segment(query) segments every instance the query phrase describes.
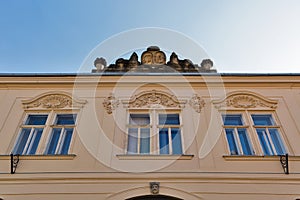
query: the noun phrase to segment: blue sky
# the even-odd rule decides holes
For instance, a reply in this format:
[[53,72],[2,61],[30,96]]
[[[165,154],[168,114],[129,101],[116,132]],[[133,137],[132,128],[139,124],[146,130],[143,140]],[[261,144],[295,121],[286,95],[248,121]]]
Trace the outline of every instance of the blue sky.
[[[173,0],[106,0],[0,0],[0,72],[77,72],[86,57],[95,47],[109,38],[126,31],[148,27],[156,27],[175,31],[188,37],[203,47],[220,72],[263,72],[272,73],[276,72],[293,73],[300,73],[300,0],[192,0],[187,1]],[[150,44],[160,45],[153,41],[146,41]],[[132,41],[125,41],[121,46]],[[199,60],[192,61],[199,64]],[[111,48],[118,48],[117,45]]]

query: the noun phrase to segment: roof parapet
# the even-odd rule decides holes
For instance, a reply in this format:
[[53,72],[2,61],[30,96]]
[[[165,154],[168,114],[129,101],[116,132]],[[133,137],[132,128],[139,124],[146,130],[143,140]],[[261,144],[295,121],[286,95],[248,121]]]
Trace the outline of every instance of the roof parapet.
[[138,60],[138,56],[136,52],[133,52],[129,59],[118,58],[115,63],[108,66],[106,60],[102,57],[98,58],[94,61],[94,65],[97,69],[92,69],[92,73],[109,73],[116,72],[152,73],[203,73],[214,73],[218,72],[214,69],[212,69],[214,63],[209,59],[205,59],[201,61],[200,67],[198,64],[194,64],[191,60],[187,59],[180,60],[175,52],[172,53],[168,62],[166,60],[166,54],[162,51],[161,51],[159,47],[155,46],[149,46],[147,50],[142,53],[141,57],[141,61]]

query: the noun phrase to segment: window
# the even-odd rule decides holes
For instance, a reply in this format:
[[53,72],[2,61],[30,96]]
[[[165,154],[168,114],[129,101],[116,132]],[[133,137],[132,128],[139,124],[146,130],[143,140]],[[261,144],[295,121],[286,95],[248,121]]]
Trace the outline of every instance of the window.
[[250,143],[247,131],[247,127],[245,126],[243,122],[242,115],[238,114],[239,115],[223,115],[223,121],[227,140],[231,155],[252,155],[254,152]]
[[145,154],[150,153],[150,118],[149,114],[130,114],[129,124],[128,133],[128,153],[140,153]]
[[179,115],[177,114],[159,114],[159,144],[160,154],[182,154],[182,150],[181,137],[180,128]]
[[153,153],[166,154],[182,154],[181,126],[180,122],[180,118],[178,113],[160,113],[156,111],[152,111],[148,113],[132,113],[129,115],[128,136],[127,154],[149,154]]
[[26,120],[22,127],[21,131],[17,140],[17,142],[13,151],[14,154],[22,154],[26,155],[31,154],[35,154],[40,140],[47,120],[48,115],[28,115]]
[[278,128],[279,128],[275,123],[271,115],[262,115],[254,114],[253,113],[252,118],[259,140],[261,146],[264,154],[267,155],[282,155],[286,153],[285,146],[284,148],[283,142],[279,133]]
[[[282,139],[280,133],[279,128],[276,124],[273,118],[272,114],[250,114],[245,111],[244,115],[240,114],[227,114],[222,116],[226,138],[228,144],[228,148],[231,155],[254,155],[254,148],[250,139],[251,138],[260,142],[257,145],[256,152],[260,152],[264,155],[282,155],[286,153],[286,150]],[[244,122],[243,116],[247,121],[252,122],[253,127],[250,127]]]
[[[69,149],[75,125],[76,114],[56,114],[52,112],[46,114],[28,114],[25,119],[24,123],[21,125],[21,129],[18,137],[13,149],[12,153],[15,154],[27,155],[42,154],[68,154]],[[40,149],[39,151],[39,146],[44,137],[46,142],[46,150]],[[54,123],[49,126],[51,120],[53,120],[53,116],[55,118]],[[48,138],[48,140],[45,139]]]
[[76,114],[57,114],[56,118],[48,144],[48,146],[45,153],[48,154],[68,154],[68,152],[72,136],[76,118]]

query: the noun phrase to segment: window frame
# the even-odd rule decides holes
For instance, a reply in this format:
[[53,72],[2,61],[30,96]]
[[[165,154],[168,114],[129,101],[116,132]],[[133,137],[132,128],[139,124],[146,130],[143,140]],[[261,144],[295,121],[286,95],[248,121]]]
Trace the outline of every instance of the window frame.
[[221,119],[222,123],[222,133],[225,144],[227,155],[232,156],[277,156],[282,154],[280,154],[274,153],[273,155],[269,155],[264,153],[263,148],[260,142],[260,140],[256,131],[257,126],[258,127],[262,127],[264,126],[260,126],[254,125],[254,122],[252,118],[252,115],[271,115],[273,121],[275,125],[273,126],[268,126],[268,128],[276,128],[280,137],[283,146],[286,154],[287,153],[289,152],[289,148],[287,144],[285,134],[280,123],[275,111],[276,110],[262,110],[250,109],[252,110],[244,109],[246,110],[241,109],[237,109],[235,110],[225,110],[221,112],[221,118],[223,118],[223,115],[241,115],[244,123],[243,127],[247,130],[249,142],[252,147],[253,154],[251,155],[245,155],[241,154],[233,155],[231,154],[230,149],[227,138],[225,128],[229,127],[231,126],[225,126],[223,120],[224,119]]
[[[13,145],[12,152],[12,153],[22,155],[34,155],[39,151],[41,144],[42,139],[45,132],[45,130],[49,121],[49,113],[47,112],[26,112],[22,117],[21,125],[19,127],[17,134],[17,136]],[[31,142],[30,142],[34,136],[33,136],[35,128],[42,128],[43,130],[41,134],[41,138],[40,138],[38,143],[34,154],[27,153],[31,151],[32,145],[30,149],[27,145],[31,145]],[[26,124],[26,123],[29,118],[29,116],[33,116],[34,115],[47,115],[47,118],[44,125],[30,125]],[[20,144],[22,135],[23,129],[27,129],[31,128],[29,136],[27,140],[23,150],[21,154],[20,154],[16,152]]]
[[[288,147],[286,141],[284,132],[283,132],[281,124],[280,124],[276,114],[274,113],[276,112],[256,112],[250,111],[249,114],[249,118],[251,122],[252,126],[253,132],[256,136],[260,149],[261,155],[268,156],[276,156],[285,154],[289,152]],[[263,147],[259,138],[257,130],[258,128],[264,129],[266,130],[266,134],[268,138],[268,140],[271,144],[271,149],[273,153],[271,154],[265,154],[263,148]],[[255,125],[253,120],[252,115],[270,115],[272,120],[274,124],[272,125]],[[280,147],[283,148],[283,154],[281,154],[277,153],[277,148],[276,148],[272,139],[270,135],[269,129],[276,129],[278,132],[279,136],[281,140],[280,142],[282,146]]]
[[[13,154],[17,148],[21,135],[22,129],[27,127],[38,126],[43,127],[43,130],[37,146],[37,148],[34,154],[23,154],[24,150],[23,150],[22,154],[18,154],[23,156],[28,155],[70,155],[72,154],[73,144],[75,140],[77,134],[77,130],[76,129],[79,116],[79,109],[59,109],[55,110],[25,110],[24,114],[22,116],[22,120],[20,121],[20,125],[17,132],[16,133],[15,140],[11,149]],[[51,137],[54,125],[56,118],[58,114],[72,114],[77,116],[74,125],[72,125],[73,130],[67,154],[48,154],[46,153]],[[47,115],[47,119],[45,125],[25,125],[25,124],[27,120],[30,115]]]
[[[75,134],[74,134],[77,123],[78,115],[78,113],[70,112],[65,112],[59,111],[61,112],[54,112],[53,115],[54,115],[51,122],[53,122],[49,125],[50,129],[48,135],[46,144],[43,154],[48,155],[68,155],[70,150],[73,138]],[[57,125],[56,123],[58,118],[56,117],[59,115],[70,115],[68,114],[75,115],[76,115],[76,117],[74,121],[74,124],[70,125],[69,124],[65,125]],[[63,147],[62,143],[66,140],[63,139],[65,138],[67,133],[64,130],[69,128],[73,128],[72,133],[68,149],[67,154],[61,154],[61,151]],[[51,154],[47,153],[49,150],[51,141],[54,133],[54,129],[61,129],[59,134],[59,138],[57,142],[54,154]]]
[[[128,109],[126,123],[125,152],[126,155],[159,155],[157,156],[166,155],[185,155],[185,153],[183,131],[182,111],[180,109],[176,109],[154,108],[151,108],[147,109]],[[178,125],[178,126],[180,130],[181,150],[182,154],[173,154],[173,151],[169,151],[169,154],[160,154],[159,134],[159,130],[161,126],[167,126],[165,125],[159,125],[159,114],[178,114],[179,118],[179,121],[180,125]],[[129,139],[129,130],[130,126],[129,122],[131,113],[132,114],[149,114],[150,119],[150,123],[148,126],[150,130],[150,149],[149,153],[139,153],[139,148],[137,153],[133,153],[128,151]],[[170,147],[170,134],[168,134],[169,140],[169,149]],[[138,140],[140,144],[140,139],[138,139]]]
[[[151,130],[153,125],[153,120],[150,114],[142,111],[138,112],[136,112],[130,113],[128,115],[127,124],[127,128],[126,147],[126,154],[144,154],[146,155],[151,153],[152,151],[152,142],[151,138],[152,138]],[[149,138],[150,138],[149,144],[150,148],[149,149],[149,153],[142,153],[140,152],[141,148],[140,147],[141,139],[140,135],[141,133],[141,129],[143,129],[144,128],[149,128],[150,130]],[[130,124],[130,115],[132,114],[145,114],[149,115],[149,124],[147,125],[134,125]],[[136,153],[132,152],[129,152],[129,129],[131,129],[132,128],[136,128],[138,129],[137,142],[137,148],[136,146],[137,151]]]
[[[223,133],[227,148],[227,151],[229,155],[244,156],[248,156],[255,155],[254,145],[251,137],[249,131],[249,127],[250,127],[246,120],[245,113],[243,113],[236,111],[238,112],[230,112],[222,113],[222,123]],[[251,153],[250,155],[244,154],[244,152],[240,139],[238,131],[238,129],[245,129],[246,131],[246,135]],[[223,116],[227,116],[228,115],[240,115],[243,125],[225,125],[225,121],[223,120]],[[236,154],[232,154],[227,136],[226,128],[227,129],[233,129],[234,138],[237,150]]]

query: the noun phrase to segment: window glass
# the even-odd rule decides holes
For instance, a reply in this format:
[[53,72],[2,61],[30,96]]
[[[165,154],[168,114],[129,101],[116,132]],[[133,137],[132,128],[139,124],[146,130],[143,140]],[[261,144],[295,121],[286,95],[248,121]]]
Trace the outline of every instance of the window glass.
[[129,128],[128,133],[128,145],[127,150],[129,154],[132,153],[138,153],[138,148],[137,150],[138,144],[138,129],[136,128]]
[[52,132],[49,141],[47,149],[45,153],[53,155],[54,154],[68,154],[68,152],[70,145],[74,129],[73,127],[70,127],[70,125],[74,125],[75,123],[76,118],[77,114],[57,114],[56,116],[55,125],[61,125],[58,127],[56,126],[56,127],[52,129]]
[[247,129],[238,129],[238,133],[239,137],[243,152],[244,155],[252,155],[252,151],[251,146],[249,142],[248,136],[246,130]]
[[58,114],[56,119],[56,123],[54,124],[59,125],[74,125],[75,123],[76,118],[76,114]]
[[282,155],[285,154],[286,151],[284,146],[282,142],[282,140],[277,129],[269,129],[270,135],[273,142],[275,148],[278,155]]
[[163,124],[170,125],[178,125],[180,124],[179,119],[179,114],[159,114],[159,125],[165,125]]
[[43,129],[41,128],[36,128],[38,129],[34,129],[34,133],[33,133],[28,145],[29,145],[28,147],[27,154],[35,154],[39,143],[40,139],[42,135]]
[[73,132],[73,128],[67,128],[63,131],[65,131],[64,137],[62,139],[62,144],[60,152],[60,154],[68,154],[69,147],[70,145]]
[[22,129],[22,130],[19,137],[18,142],[16,145],[14,152],[14,154],[22,154],[28,139],[31,131],[31,129],[27,128],[26,128]]
[[260,129],[256,129],[259,139],[261,145],[264,153],[266,155],[274,155],[274,152],[271,146],[271,143],[269,138],[266,132],[266,129],[264,129],[258,128]]
[[49,145],[48,149],[47,154],[55,154],[58,142],[60,135],[61,129],[59,128],[55,128],[52,130],[52,134],[51,136]]
[[160,154],[167,154],[171,153],[169,151],[169,144],[168,129],[164,128],[165,129],[160,129],[159,134],[159,140],[160,150]]
[[242,116],[240,115],[224,115],[222,116],[224,124],[225,125],[232,125],[234,126],[243,125],[242,118]]
[[130,114],[130,118],[129,123],[132,125],[149,125],[150,123],[150,118],[149,114]]
[[[162,114],[158,112],[154,111],[155,112],[150,111],[149,113],[138,114],[134,113],[129,114],[128,135],[127,154],[152,154],[151,150],[156,151],[154,150],[159,149],[159,154],[182,154],[182,147],[181,134],[180,121],[179,114]],[[158,131],[158,134],[155,132]]]
[[27,125],[45,125],[48,115],[29,115],[25,123]]
[[[225,131],[228,144],[230,153],[232,155],[252,155],[253,153],[252,146],[250,142],[246,128],[240,127],[244,125],[241,114],[229,114],[227,115],[222,115],[223,122],[225,127]],[[230,126],[231,127],[226,127],[226,126]]]
[[182,149],[181,136],[180,129],[176,128],[174,128],[171,130],[172,146],[173,154],[182,154]]
[[252,115],[252,120],[253,118],[254,125],[258,125],[269,126],[274,125],[274,123],[271,115]]
[[230,154],[233,155],[237,155],[239,154],[238,149],[235,138],[234,133],[234,129],[225,129],[226,133],[226,135],[230,151]]
[[28,115],[24,125],[26,125],[26,127],[22,128],[20,133],[18,137],[18,139],[12,152],[15,154],[21,154],[26,155],[31,154],[35,154],[40,141],[42,135],[43,129],[41,126],[46,124],[47,119],[48,115],[36,115],[30,114],[32,115]]
[[142,128],[141,130],[140,137],[140,153],[144,154],[146,153],[150,153],[150,129],[146,128]]

